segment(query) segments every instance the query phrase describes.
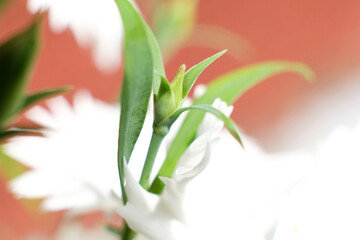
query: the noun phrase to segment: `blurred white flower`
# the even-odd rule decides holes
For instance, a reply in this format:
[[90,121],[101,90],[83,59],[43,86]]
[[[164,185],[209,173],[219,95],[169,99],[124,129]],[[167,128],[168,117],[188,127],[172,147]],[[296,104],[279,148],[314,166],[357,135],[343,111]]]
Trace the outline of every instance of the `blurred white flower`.
[[283,204],[287,201],[289,192],[295,185],[304,180],[311,171],[312,165],[310,154],[299,151],[269,154],[265,152],[250,138],[241,134],[246,151],[242,150],[238,143],[228,132],[224,131],[220,134],[220,139],[216,145],[211,148],[211,158],[207,167],[188,187],[185,202],[185,207],[190,226],[204,239],[236,239],[259,240],[271,239],[277,220],[282,210]]
[[41,107],[37,106],[28,111],[26,115],[29,119],[49,129],[43,131],[44,137],[16,137],[3,147],[8,154],[33,169],[13,180],[10,184],[13,191],[21,197],[34,198],[46,198],[43,205],[45,210],[80,209],[85,209],[103,205],[106,209],[115,204],[112,192],[119,188],[119,184],[117,169],[117,134],[119,114],[119,107],[107,104],[94,99],[86,92],[79,92],[75,95],[73,108],[63,97],[57,97],[48,101],[49,111]]
[[[196,239],[186,228],[186,211],[183,207],[183,201],[185,197],[185,189],[187,184],[205,168],[210,158],[210,148],[218,136],[223,127],[223,123],[210,114],[207,114],[199,129],[199,135],[189,147],[179,161],[172,178],[160,178],[165,184],[164,189],[160,196],[154,195],[141,187],[139,183],[135,180],[130,171],[126,166],[126,161],[124,161],[125,169],[125,179],[126,183],[125,188],[128,197],[128,201],[126,205],[121,207],[118,212],[127,222],[132,229],[152,240]],[[215,99],[214,106],[229,116],[232,110],[232,106],[229,107],[219,99]]]
[[54,236],[54,240],[78,240],[82,239],[91,240],[117,240],[118,238],[117,236],[112,233],[108,231],[103,227],[93,228],[87,228],[83,227],[80,223],[72,222],[68,222],[70,223],[65,223],[57,232],[55,238]]
[[360,173],[360,150],[359,146],[360,138],[360,124],[354,127],[337,127],[330,135],[318,148],[315,157],[316,165],[310,178],[304,183],[294,189],[291,196],[291,200],[284,209],[275,234],[275,240],[291,240],[346,239],[360,239],[359,224],[360,226]]
[[[291,110],[271,127],[273,130],[265,134],[272,138],[266,139],[267,149],[280,149],[301,148],[314,149],[314,147],[320,140],[326,138],[337,126],[353,126],[360,121],[360,72],[358,68],[355,72],[351,72],[335,75],[327,80],[328,84],[320,81],[317,87],[312,88],[295,103],[293,104]],[[275,137],[277,141],[271,140]]]
[[114,69],[119,66],[121,59],[121,54],[123,30],[121,17],[117,6],[114,0],[28,0],[28,8],[30,12],[35,13],[39,11],[49,10],[49,20],[51,29],[58,33],[63,32],[66,28],[70,28],[79,44],[83,46],[92,46],[93,56],[97,67],[105,71],[109,71]]

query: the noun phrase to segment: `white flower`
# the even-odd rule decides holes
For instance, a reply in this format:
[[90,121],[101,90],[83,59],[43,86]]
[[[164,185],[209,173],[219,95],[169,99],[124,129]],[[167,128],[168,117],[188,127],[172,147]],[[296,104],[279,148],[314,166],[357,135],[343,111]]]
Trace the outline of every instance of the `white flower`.
[[[132,229],[146,237],[152,240],[194,239],[196,239],[186,226],[186,212],[183,205],[186,185],[206,167],[210,158],[210,149],[223,127],[223,123],[210,114],[207,114],[204,119],[199,129],[199,135],[186,151],[179,161],[172,178],[160,178],[165,184],[164,189],[160,196],[148,192],[139,185],[126,165],[126,161],[124,159],[125,188],[128,198],[127,204],[119,209],[119,213],[127,222]],[[218,99],[214,102],[213,106],[224,112],[228,116],[232,111],[232,107],[228,107],[225,103]]]
[[204,239],[231,239],[264,240],[270,238],[284,203],[287,199],[290,189],[306,177],[311,169],[311,159],[308,154],[301,152],[265,153],[253,140],[241,134],[245,147],[245,151],[241,149],[235,139],[227,132],[222,132],[218,144],[211,148],[212,154],[207,168],[189,186],[185,201],[185,208],[188,215],[189,225]]
[[80,209],[92,207],[102,204],[114,204],[108,199],[112,199],[111,191],[117,189],[119,184],[116,161],[117,135],[119,112],[119,107],[109,105],[94,99],[86,92],[76,93],[73,109],[63,97],[57,97],[48,101],[50,112],[39,106],[33,108],[26,114],[28,118],[48,128],[43,133],[46,137],[16,137],[9,143],[5,145],[6,152],[22,163],[33,169],[13,180],[11,184],[12,190],[20,196],[30,198],[46,198],[44,202],[44,208],[48,210],[59,210],[71,208]]
[[360,124],[354,127],[339,127],[334,130],[326,140],[318,148],[315,157],[316,164],[312,174],[308,180],[294,189],[291,196],[291,200],[284,209],[275,234],[275,240],[295,240],[336,239],[360,239],[359,224],[360,226],[360,173],[360,150],[359,146],[360,138]]
[[91,45],[93,49],[93,56],[97,67],[106,71],[112,70],[120,65],[121,57],[121,53],[123,30],[122,22],[118,8],[114,0],[28,0],[28,8],[30,12],[35,13],[39,11],[49,10],[49,20],[52,30],[59,33],[69,27],[72,31],[76,39],[80,45],[85,46]]

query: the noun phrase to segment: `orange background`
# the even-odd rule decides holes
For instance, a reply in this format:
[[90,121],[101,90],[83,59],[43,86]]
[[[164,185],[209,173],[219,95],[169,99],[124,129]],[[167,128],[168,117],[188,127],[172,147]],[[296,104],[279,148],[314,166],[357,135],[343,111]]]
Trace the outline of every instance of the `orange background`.
[[[328,0],[324,1],[302,0],[274,0],[270,1],[260,0],[200,0],[198,15],[198,23],[219,26],[235,32],[251,42],[256,54],[244,61],[239,61],[228,54],[215,63],[200,77],[199,82],[204,83],[223,73],[247,64],[267,60],[286,60],[301,61],[309,65],[317,74],[317,83],[309,85],[299,77],[292,74],[282,74],[265,81],[246,93],[235,105],[233,117],[245,132],[261,139],[272,134],[272,125],[306,97],[307,93],[319,90],[337,81],[341,81],[341,77],[344,73],[352,71],[360,65],[360,0]],[[42,49],[28,91],[35,91],[50,87],[69,85],[90,89],[95,97],[108,101],[115,101],[121,85],[121,69],[111,75],[104,75],[96,69],[92,61],[90,49],[79,48],[70,31],[59,34],[52,33],[46,20],[43,25]],[[0,239],[15,239],[14,234],[18,236],[30,231],[46,232],[55,226],[49,223],[45,226],[40,219],[33,220],[24,206],[19,204],[5,189],[5,181],[0,177]],[[32,20],[32,16],[26,11],[26,0],[14,0],[4,10],[0,17],[0,41],[10,36]],[[190,66],[215,52],[211,49],[198,47],[188,47],[180,50],[166,65],[170,79],[182,63]],[[53,216],[52,223],[57,223],[57,218]],[[72,92],[66,95],[71,99]]]

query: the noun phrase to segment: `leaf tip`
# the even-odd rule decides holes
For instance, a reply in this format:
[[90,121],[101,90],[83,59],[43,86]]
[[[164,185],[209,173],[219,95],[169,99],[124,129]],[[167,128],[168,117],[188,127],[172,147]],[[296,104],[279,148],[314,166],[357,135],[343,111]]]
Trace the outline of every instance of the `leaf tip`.
[[225,49],[220,52],[218,53],[222,55],[224,54],[229,50],[227,49]]
[[180,70],[185,71],[186,69],[186,65],[184,64],[183,63],[180,67],[180,68],[179,72]]
[[311,83],[315,82],[316,78],[316,76],[314,72],[310,67],[303,63],[297,63],[295,67],[295,71],[297,72],[304,77],[307,82]]

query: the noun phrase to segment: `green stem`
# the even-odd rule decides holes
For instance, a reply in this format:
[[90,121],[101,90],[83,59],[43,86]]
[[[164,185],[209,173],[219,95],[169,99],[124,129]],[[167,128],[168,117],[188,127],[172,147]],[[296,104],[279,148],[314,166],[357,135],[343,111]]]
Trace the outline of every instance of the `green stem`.
[[157,134],[154,130],[153,132],[150,144],[146,158],[142,173],[139,182],[142,187],[146,189],[148,188],[150,175],[155,161],[156,156],[164,136]]
[[120,239],[123,240],[131,240],[135,237],[136,233],[137,232],[135,232],[130,228],[126,222],[125,221],[124,230],[123,228],[123,233]]
[[[150,144],[143,169],[139,182],[142,187],[147,188],[149,184],[149,180],[151,172],[152,169],[155,161],[156,156],[162,141],[164,137],[164,135],[159,134],[154,131],[153,132]],[[132,230],[130,228],[126,223],[126,221],[123,229],[122,240],[131,240],[135,237],[136,233]]]

